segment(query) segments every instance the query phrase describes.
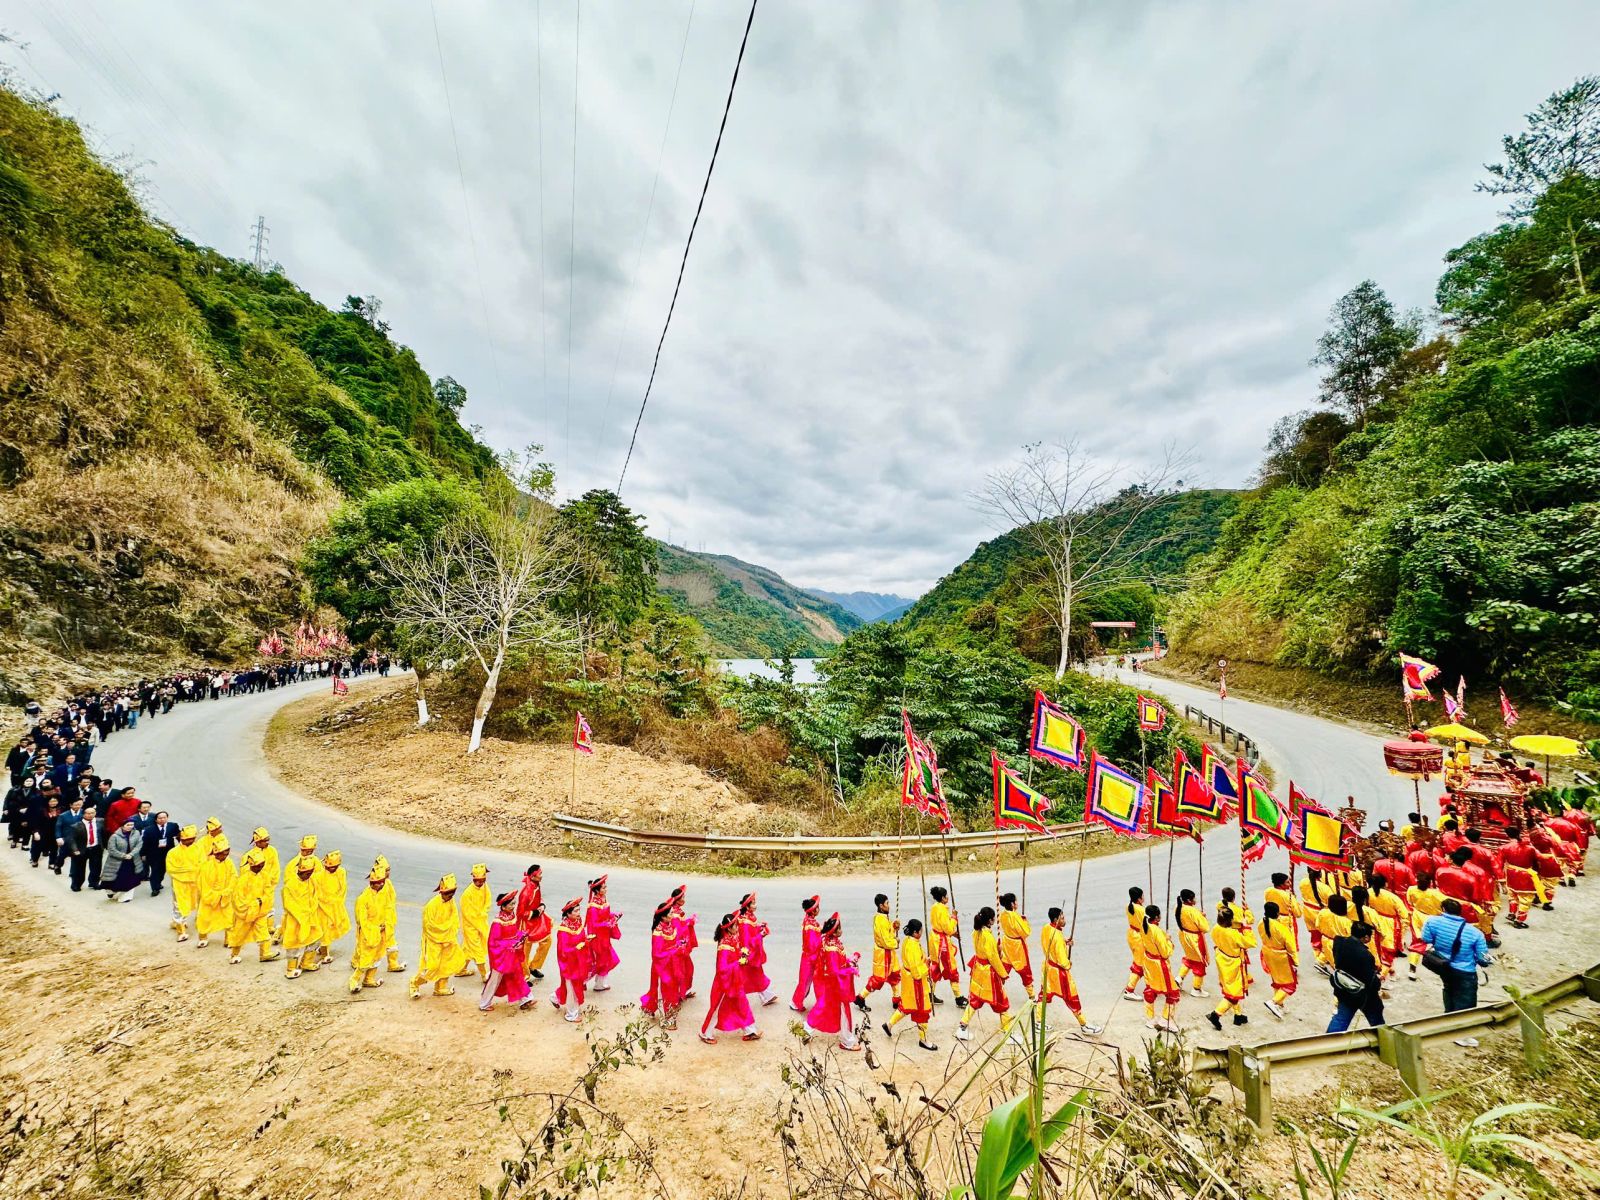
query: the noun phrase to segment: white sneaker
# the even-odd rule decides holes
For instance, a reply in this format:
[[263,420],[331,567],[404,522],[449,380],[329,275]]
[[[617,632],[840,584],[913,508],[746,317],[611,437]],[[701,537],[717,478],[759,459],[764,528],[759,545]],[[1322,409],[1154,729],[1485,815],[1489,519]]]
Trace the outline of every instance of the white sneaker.
[[1133,991],[1126,991],[1121,995],[1124,1000],[1138,1003],[1141,998],[1137,992]]
[[1469,1036],[1464,1038],[1455,1039],[1454,1044],[1466,1048],[1476,1048],[1480,1045],[1478,1039]]
[[1084,1025],[1079,1028],[1080,1035],[1087,1037],[1092,1037],[1102,1033],[1102,1027],[1094,1025]]
[[1198,988],[1192,988],[1188,991],[1190,995],[1197,998],[1208,998],[1208,992]]
[[1275,1017],[1280,1020],[1284,1019],[1285,1013],[1282,1007],[1271,1001],[1267,1001],[1265,1004],[1266,1009]]
[[563,1019],[569,1023],[577,1023],[580,1019],[579,1013],[575,1010],[569,1010],[563,1014]]
[[957,1024],[955,1035],[957,1039],[965,1042],[970,1040],[970,1033],[967,1026]]

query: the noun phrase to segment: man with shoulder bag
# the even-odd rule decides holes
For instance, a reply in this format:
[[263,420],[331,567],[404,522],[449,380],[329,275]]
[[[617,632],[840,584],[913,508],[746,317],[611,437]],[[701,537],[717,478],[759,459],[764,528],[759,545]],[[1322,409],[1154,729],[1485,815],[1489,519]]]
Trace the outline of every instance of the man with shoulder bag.
[[1337,1009],[1326,1031],[1330,1033],[1348,1031],[1357,1013],[1364,1016],[1371,1027],[1382,1026],[1385,1021],[1377,962],[1370,948],[1374,930],[1370,924],[1357,920],[1348,934],[1332,938],[1332,956],[1333,968],[1330,978]]

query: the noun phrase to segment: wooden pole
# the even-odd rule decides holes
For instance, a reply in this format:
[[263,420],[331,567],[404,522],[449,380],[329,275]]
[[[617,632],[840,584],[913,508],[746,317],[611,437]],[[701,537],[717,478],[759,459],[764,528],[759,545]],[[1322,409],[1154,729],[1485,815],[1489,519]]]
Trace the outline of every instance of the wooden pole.
[[1206,903],[1206,893],[1204,881],[1204,861],[1203,832],[1196,837],[1199,879],[1199,904],[1203,910]]
[[1078,858],[1071,923],[1068,938],[1069,945],[1075,935],[1075,931],[1079,908],[1083,868],[1089,836],[1086,832],[1080,835],[1080,853]]
[[897,843],[895,893],[894,908],[895,920],[900,920],[901,881],[903,860],[904,837],[903,833],[904,817],[904,805],[902,797],[902,802],[897,809]]
[[1022,915],[1026,916],[1026,911],[1028,851],[1029,841],[1025,834],[1021,843],[1022,872],[1021,895],[1020,908]]
[[964,950],[959,913],[954,894],[951,866],[951,857],[946,834],[941,827],[940,835],[944,850],[945,865],[947,880],[947,897],[953,918],[956,922],[956,935],[959,957],[964,960]]
[[1173,864],[1175,853],[1175,838],[1169,838],[1169,853],[1166,874],[1166,882],[1165,903],[1163,909],[1164,914],[1170,910],[1172,889]]
[[[923,852],[921,828],[921,812],[919,811],[915,820],[916,835],[918,843],[917,862],[919,870],[919,883],[922,895],[923,927],[925,938],[930,936],[928,916],[928,889],[926,884],[925,865],[925,857]],[[931,946],[931,939],[927,944]]]
[[[1141,785],[1147,783],[1148,775],[1145,732],[1141,726],[1139,736],[1141,751],[1141,764],[1139,778]],[[1153,842],[1147,842],[1147,895],[1154,897],[1153,871]]]

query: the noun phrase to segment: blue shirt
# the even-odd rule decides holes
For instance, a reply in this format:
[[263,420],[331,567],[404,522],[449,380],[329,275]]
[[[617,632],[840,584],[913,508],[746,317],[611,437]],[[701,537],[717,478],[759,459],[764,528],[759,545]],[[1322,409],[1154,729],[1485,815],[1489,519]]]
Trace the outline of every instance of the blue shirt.
[[1421,940],[1448,958],[1453,969],[1464,972],[1475,971],[1478,964],[1486,965],[1490,962],[1487,942],[1482,932],[1459,916],[1442,914],[1428,919],[1421,932]]

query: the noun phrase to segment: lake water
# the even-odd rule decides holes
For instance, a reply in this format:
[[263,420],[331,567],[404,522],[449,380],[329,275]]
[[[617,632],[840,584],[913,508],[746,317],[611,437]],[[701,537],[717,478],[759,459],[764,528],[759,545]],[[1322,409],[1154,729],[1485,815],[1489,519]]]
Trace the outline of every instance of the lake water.
[[[761,659],[732,659],[718,661],[722,669],[743,677],[753,677],[778,678],[778,672]],[[792,660],[795,682],[805,684],[818,683],[819,679],[816,668],[819,660],[798,658]]]

